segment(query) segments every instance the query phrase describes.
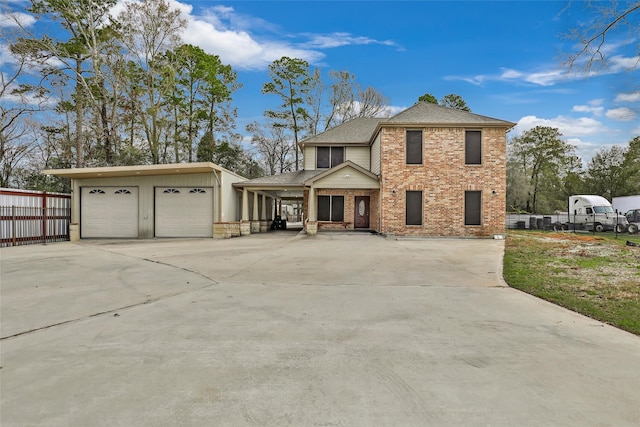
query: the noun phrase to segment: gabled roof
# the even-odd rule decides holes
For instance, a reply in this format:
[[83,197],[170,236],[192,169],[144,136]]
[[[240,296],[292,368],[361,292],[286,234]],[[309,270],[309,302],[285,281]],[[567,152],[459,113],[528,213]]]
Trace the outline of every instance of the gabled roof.
[[378,176],[362,167],[351,161],[346,161],[331,169],[325,170],[321,173],[314,176],[305,181],[305,184],[310,185],[314,182],[321,179],[325,177],[333,174],[345,168],[352,168],[356,171],[374,180],[378,180]]
[[386,120],[382,118],[356,118],[339,125],[322,133],[311,137],[300,142],[301,147],[307,145],[312,146],[317,144],[328,145],[335,143],[340,145],[349,144],[357,144],[368,145],[372,135],[380,122]]
[[382,127],[390,126],[425,127],[488,127],[511,128],[516,124],[507,121],[425,102],[419,102],[414,105],[390,118],[356,118],[300,142],[300,146],[331,145],[369,145]]
[[505,127],[510,128],[516,125],[515,123],[480,115],[473,113],[441,106],[435,104],[424,102],[418,102],[418,103],[390,118],[381,120],[380,125],[415,125],[442,126],[446,127],[455,126],[474,126]]

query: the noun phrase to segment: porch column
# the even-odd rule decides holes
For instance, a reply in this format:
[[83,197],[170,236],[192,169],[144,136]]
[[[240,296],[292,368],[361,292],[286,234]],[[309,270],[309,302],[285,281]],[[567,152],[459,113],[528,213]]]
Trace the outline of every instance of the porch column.
[[267,232],[268,230],[267,213],[267,199],[266,194],[263,194],[262,197],[261,209],[260,214],[260,232]]
[[313,221],[313,222],[317,221],[316,204],[315,195],[315,191],[313,187],[310,187],[309,192],[308,202],[309,206],[308,211],[308,218],[310,222]]
[[251,220],[251,225],[250,227],[251,233],[256,233],[260,232],[259,209],[259,199],[257,191],[253,193],[253,210]]
[[313,235],[317,234],[318,230],[317,216],[316,209],[315,190],[312,185],[309,189],[308,204],[309,204],[308,211],[308,220],[306,224],[306,234]]
[[267,219],[266,215],[267,207],[267,201],[266,203],[267,198],[265,194],[263,194],[262,197],[262,203],[261,207],[260,220],[265,220]]
[[248,194],[248,190],[245,188],[243,188],[242,205],[242,216],[241,220],[244,221],[249,221],[249,209]]
[[242,217],[240,225],[240,235],[242,236],[251,234],[250,228],[249,213],[248,191],[247,188],[243,188],[242,205]]

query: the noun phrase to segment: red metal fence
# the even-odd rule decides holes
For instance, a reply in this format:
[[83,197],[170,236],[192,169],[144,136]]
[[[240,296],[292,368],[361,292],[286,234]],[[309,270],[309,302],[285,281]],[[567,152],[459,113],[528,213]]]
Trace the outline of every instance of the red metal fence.
[[71,214],[70,195],[67,194],[8,189],[0,188],[0,247],[52,242],[69,240],[69,226]]

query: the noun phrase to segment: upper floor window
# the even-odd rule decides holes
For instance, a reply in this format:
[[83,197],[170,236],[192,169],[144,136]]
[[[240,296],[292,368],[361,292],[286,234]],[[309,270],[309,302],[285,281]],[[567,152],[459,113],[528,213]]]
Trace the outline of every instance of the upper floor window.
[[406,164],[423,164],[422,147],[422,130],[406,130]]
[[328,169],[336,166],[344,162],[344,147],[317,147],[317,169]]
[[481,135],[481,131],[473,131],[467,130],[465,134],[465,164],[469,164],[478,165],[482,164],[482,152]]

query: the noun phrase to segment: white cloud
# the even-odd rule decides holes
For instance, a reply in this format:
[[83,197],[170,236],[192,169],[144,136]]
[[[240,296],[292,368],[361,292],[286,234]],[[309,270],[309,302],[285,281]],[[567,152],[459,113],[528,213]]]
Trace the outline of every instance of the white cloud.
[[34,24],[36,21],[35,17],[31,15],[19,12],[14,12],[12,13],[0,13],[0,28],[17,27],[21,26],[28,27]]
[[4,66],[9,64],[13,64],[15,63],[15,59],[11,53],[8,45],[0,44],[0,66]]
[[[387,46],[397,46],[393,41],[387,40],[381,41],[348,33],[314,34],[307,33],[297,34],[284,34],[276,25],[259,18],[237,13],[233,7],[220,5],[206,8],[196,14],[192,6],[175,0],[169,0],[171,8],[180,10],[183,19],[187,19],[187,27],[183,34],[183,41],[200,47],[208,53],[218,55],[223,62],[240,69],[262,69],[275,60],[285,56],[304,59],[312,64],[319,64],[326,56],[321,50],[350,45],[366,45],[375,44]],[[112,12],[115,16],[124,9],[125,0],[120,0]]]
[[324,34],[304,34],[311,39],[307,42],[303,43],[304,46],[316,48],[332,48],[350,45],[365,45],[374,44],[390,46],[396,46],[396,44],[392,41],[387,40],[381,41],[367,37],[359,36],[353,36],[352,34],[343,32],[334,32],[336,33]]
[[640,126],[637,127],[631,130],[631,134],[635,136],[640,136]]
[[619,107],[621,108],[609,109],[605,114],[606,117],[612,120],[621,121],[630,121],[635,119],[636,115],[634,111],[629,108],[625,107]]
[[570,144],[576,147],[576,151],[577,155],[581,158],[583,162],[583,166],[586,166],[590,160],[594,157],[596,153],[604,148],[609,148],[614,144],[601,144],[591,141],[582,140],[581,138],[568,138],[564,140]]
[[591,113],[595,116],[601,116],[604,109],[605,108],[601,106],[581,105],[574,105],[571,111],[587,113]]
[[614,101],[617,102],[636,102],[640,101],[640,92],[633,92],[629,93],[619,93],[616,97]]
[[601,132],[605,129],[601,122],[592,118],[586,117],[574,118],[560,115],[554,118],[548,119],[540,118],[536,116],[525,116],[520,119],[514,129],[515,133],[520,134],[537,126],[545,126],[558,128],[561,134],[566,137],[575,137],[580,136],[595,135]]

